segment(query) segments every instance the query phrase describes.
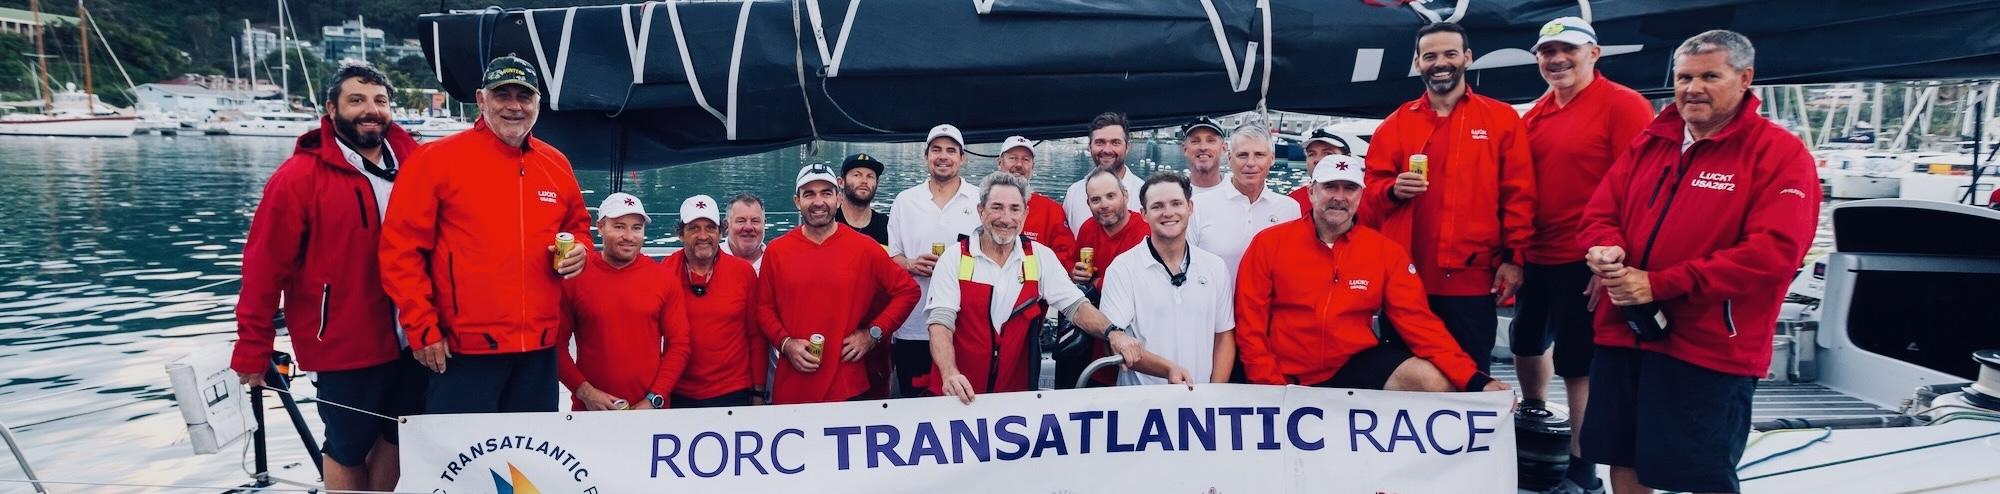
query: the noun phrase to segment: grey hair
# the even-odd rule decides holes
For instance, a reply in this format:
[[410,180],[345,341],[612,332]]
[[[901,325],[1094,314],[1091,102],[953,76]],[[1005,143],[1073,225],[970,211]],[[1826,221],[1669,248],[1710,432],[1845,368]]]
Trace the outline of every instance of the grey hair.
[[985,177],[980,183],[979,190],[979,204],[983,205],[987,204],[992,190],[997,187],[1012,187],[1017,189],[1021,194],[1024,204],[1032,193],[1032,188],[1029,180],[1018,175],[1002,171],[997,171]]
[[1705,54],[1721,50],[1727,51],[1727,63],[1738,72],[1754,67],[1755,50],[1750,40],[1742,34],[1727,30],[1711,30],[1694,36],[1683,42],[1674,52],[1674,63],[1676,67],[1682,57]]
[[1232,129],[1229,138],[1230,149],[1234,150],[1239,139],[1252,138],[1263,143],[1266,151],[1275,152],[1275,146],[1270,128],[1262,124],[1253,122],[1242,124]]

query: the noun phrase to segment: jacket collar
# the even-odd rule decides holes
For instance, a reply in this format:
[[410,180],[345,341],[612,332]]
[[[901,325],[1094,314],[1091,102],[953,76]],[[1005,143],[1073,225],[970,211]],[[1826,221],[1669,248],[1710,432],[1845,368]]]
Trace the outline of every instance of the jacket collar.
[[[1431,94],[1426,88],[1418,98],[1404,107],[1408,111],[1425,113],[1434,116],[1435,112],[1431,110],[1430,102]],[[1461,100],[1454,107],[1453,115],[1459,114],[1458,109],[1465,108],[1469,103],[1473,102],[1475,93],[1468,82],[1461,81],[1465,86],[1465,94],[1461,96]]]
[[488,124],[486,118],[482,115],[476,119],[472,128],[465,132],[494,150],[510,156],[516,156],[525,154],[538,148],[538,144],[531,131],[523,140],[520,146],[516,147],[508,144],[498,136]]
[[[1718,141],[1730,139],[1747,127],[1765,119],[1756,111],[1762,102],[1754,94],[1746,89],[1744,98],[1740,104],[1737,112],[1722,129],[1703,140]],[[1674,103],[1664,108],[1646,130],[1647,134],[1676,143],[1682,142],[1687,124],[1678,111],[1678,104]]]
[[[348,172],[359,173],[348,161],[337,142],[337,134],[331,115],[323,115],[318,129],[301,135],[296,141],[294,154],[310,155],[324,165]],[[384,144],[389,146],[389,151],[399,160],[406,160],[419,144],[405,129],[391,120],[384,134]]]

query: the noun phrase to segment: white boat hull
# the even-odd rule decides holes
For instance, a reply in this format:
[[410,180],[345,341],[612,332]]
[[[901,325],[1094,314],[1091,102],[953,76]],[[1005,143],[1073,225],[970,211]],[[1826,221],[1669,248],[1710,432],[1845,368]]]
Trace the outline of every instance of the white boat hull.
[[242,136],[296,138],[319,127],[316,121],[309,124],[282,123],[263,121],[236,121],[221,125],[216,128],[222,135]]
[[1845,170],[1822,170],[1830,187],[1829,197],[1847,199],[1893,198],[1899,196],[1902,181],[1901,174],[1889,174],[1856,172]]
[[117,117],[73,117],[30,119],[10,119],[0,120],[0,135],[48,136],[69,137],[131,137],[137,128],[138,118],[129,116]]

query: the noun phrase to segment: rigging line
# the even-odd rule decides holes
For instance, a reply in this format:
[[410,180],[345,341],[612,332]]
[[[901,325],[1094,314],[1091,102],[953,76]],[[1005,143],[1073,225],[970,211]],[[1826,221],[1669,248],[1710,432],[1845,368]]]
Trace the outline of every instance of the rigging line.
[[319,398],[315,396],[308,396],[296,393],[283,389],[265,386],[260,386],[261,389],[279,392],[288,395],[298,399],[328,404],[347,409],[356,412],[394,422],[401,423],[406,423],[408,419],[387,416],[340,403]]

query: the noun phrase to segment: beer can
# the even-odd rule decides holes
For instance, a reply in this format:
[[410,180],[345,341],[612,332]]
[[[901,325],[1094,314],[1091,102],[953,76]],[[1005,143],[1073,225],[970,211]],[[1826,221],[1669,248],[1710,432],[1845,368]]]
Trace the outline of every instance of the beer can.
[[931,243],[931,251],[932,255],[937,256],[941,256],[945,251],[946,247],[946,243]]
[[1428,157],[1424,154],[1414,154],[1409,157],[1409,171],[1413,172],[1423,177],[1428,180]]
[[822,334],[812,334],[808,339],[808,345],[807,349],[814,357],[818,358],[822,356],[825,338]]
[[554,260],[553,264],[554,268],[559,270],[562,263],[562,260],[575,245],[575,240],[573,234],[567,232],[557,233],[555,240],[555,247]]
[[1079,249],[1078,260],[1084,264],[1087,271],[1094,271],[1094,249],[1090,247],[1083,247]]

